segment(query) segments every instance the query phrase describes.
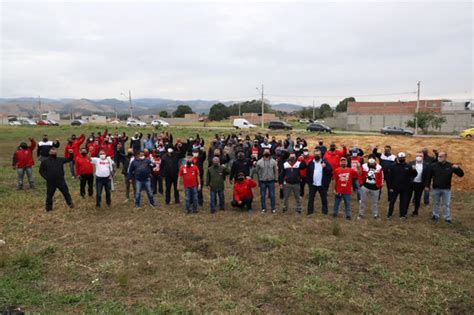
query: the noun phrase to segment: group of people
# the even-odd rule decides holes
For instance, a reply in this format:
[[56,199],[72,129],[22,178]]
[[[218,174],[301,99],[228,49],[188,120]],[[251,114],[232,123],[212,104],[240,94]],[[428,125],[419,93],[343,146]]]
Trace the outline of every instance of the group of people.
[[34,164],[33,151],[37,149],[37,157],[41,162],[39,173],[47,182],[46,211],[53,210],[53,195],[59,188],[70,208],[74,206],[65,178],[64,164],[69,164],[70,176],[80,179],[80,195],[84,197],[94,194],[93,184],[95,179],[96,206],[101,207],[103,189],[107,208],[111,206],[112,195],[119,170],[123,177],[126,201],[130,200],[130,191],[132,187],[136,207],[141,207],[141,191],[145,190],[151,207],[157,207],[155,194],[165,194],[164,203],[170,204],[172,194],[176,205],[180,203],[180,190],[184,188],[186,213],[196,213],[204,203],[204,187],[208,187],[210,199],[209,206],[211,213],[225,209],[225,187],[227,182],[233,186],[232,206],[248,212],[253,212],[254,187],[259,186],[261,212],[277,213],[275,189],[279,188],[279,197],[283,199],[282,212],[287,212],[290,207],[290,200],[294,198],[295,212],[302,213],[302,197],[308,193],[307,214],[312,215],[317,193],[321,201],[321,213],[329,214],[328,191],[334,191],[333,217],[338,217],[340,204],[344,202],[344,218],[351,219],[350,199],[353,193],[359,202],[358,219],[364,219],[367,207],[371,208],[373,218],[380,219],[379,204],[382,188],[386,186],[389,203],[387,217],[392,218],[395,205],[398,201],[400,219],[406,219],[411,201],[414,208],[412,215],[417,216],[422,202],[429,204],[431,192],[433,202],[432,220],[436,222],[440,219],[440,207],[443,206],[445,223],[452,223],[450,208],[452,174],[462,177],[464,173],[458,165],[447,162],[447,152],[433,150],[434,155],[430,156],[427,148],[417,152],[415,160],[407,162],[405,152],[393,154],[388,144],[381,153],[376,145],[367,155],[358,147],[337,146],[332,142],[327,148],[321,138],[314,149],[310,150],[307,141],[299,136],[294,140],[289,133],[284,140],[259,133],[254,136],[237,134],[222,135],[216,134],[205,150],[205,140],[198,135],[184,139],[174,139],[172,134],[167,132],[149,134],[135,133],[129,138],[125,132],[110,134],[107,129],[102,133],[76,136],[72,134],[65,145],[63,157],[58,157],[59,140],[52,141],[45,135],[38,143],[31,137],[29,145],[23,141],[14,153],[12,164],[18,175],[18,189],[23,189],[23,181],[26,173],[31,188],[35,187],[31,168]]

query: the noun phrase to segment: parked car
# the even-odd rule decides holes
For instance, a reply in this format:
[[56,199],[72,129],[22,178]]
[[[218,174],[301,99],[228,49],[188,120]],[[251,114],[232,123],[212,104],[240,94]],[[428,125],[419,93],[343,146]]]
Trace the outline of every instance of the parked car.
[[44,125],[42,126],[47,125],[51,125],[49,121],[47,120],[40,120],[35,124],[40,125]]
[[391,134],[394,135],[413,135],[414,133],[412,130],[400,127],[390,126],[388,126],[381,129],[381,133],[387,135]]
[[71,124],[73,126],[80,126],[86,124],[86,122],[80,119],[76,119],[72,121]]
[[464,130],[460,133],[460,137],[467,138],[472,138],[474,135],[474,128],[471,128]]
[[243,129],[256,128],[256,126],[255,125],[250,123],[245,119],[238,118],[233,120],[233,126],[237,129]]
[[304,124],[308,124],[313,121],[310,120],[308,119],[301,119],[297,122]]
[[307,126],[306,130],[308,131],[325,132],[332,133],[332,129],[328,126],[320,123],[311,123]]
[[21,118],[17,120],[23,125],[36,125],[36,122],[28,118]]
[[112,120],[109,122],[112,124],[120,124],[120,120],[116,119]]
[[170,125],[169,123],[163,120],[159,119],[155,120],[154,119],[151,123],[151,126],[155,127],[160,126],[166,127]]
[[49,125],[55,126],[59,126],[59,123],[54,120],[48,119],[47,121],[51,124]]
[[22,124],[18,121],[14,120],[15,121],[9,121],[9,125],[12,126],[19,126]]
[[285,122],[281,121],[270,121],[268,128],[271,129],[281,129],[290,130],[294,128],[289,124]]
[[147,125],[146,123],[139,120],[133,119],[131,119],[127,121],[127,126],[130,127],[146,127]]

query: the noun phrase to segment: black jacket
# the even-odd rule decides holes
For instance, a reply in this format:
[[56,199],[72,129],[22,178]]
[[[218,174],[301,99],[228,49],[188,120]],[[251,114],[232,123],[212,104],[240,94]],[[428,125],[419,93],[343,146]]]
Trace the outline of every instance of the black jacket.
[[162,177],[178,177],[179,165],[179,158],[178,153],[174,152],[170,155],[166,154],[164,154],[161,160],[160,171]]
[[436,162],[431,165],[428,182],[431,183],[432,181],[432,187],[435,189],[450,189],[451,185],[452,175],[453,173],[460,177],[464,177],[464,171],[460,168],[454,168],[452,163],[446,161],[445,163]]
[[37,145],[37,156],[40,157],[46,158],[49,157],[49,152],[52,147],[59,148],[60,144],[59,141],[49,141],[43,142],[45,141],[39,141]]
[[300,171],[306,169],[306,163],[303,161],[296,161],[292,166],[289,161],[287,161],[283,164],[283,168],[281,171],[279,175],[279,183],[282,184],[286,183],[289,184],[297,184],[301,183],[302,179]]
[[230,172],[230,176],[229,179],[231,180],[235,179],[240,172],[244,172],[245,176],[250,176],[250,171],[252,164],[252,163],[249,159],[245,158],[242,160],[236,159],[232,164]]
[[[423,162],[422,179],[423,188],[424,187],[429,187],[429,177],[431,164],[426,162]],[[416,161],[412,161],[408,163],[411,166],[416,166]],[[417,174],[413,179],[417,176],[419,175]]]
[[398,163],[396,162],[389,166],[386,175],[388,188],[389,187],[394,190],[399,191],[406,191],[412,188],[413,178],[417,176],[417,171],[410,165],[406,163]]
[[42,177],[48,182],[58,182],[64,179],[64,169],[63,165],[71,161],[71,158],[54,157],[49,157],[41,162],[39,172]]
[[[327,190],[328,190],[332,177],[333,171],[331,166],[328,162],[323,159],[322,161],[320,162],[325,163],[325,167],[323,169],[322,186]],[[315,164],[314,160],[307,165],[306,177],[306,181],[309,185],[313,185],[314,166]]]

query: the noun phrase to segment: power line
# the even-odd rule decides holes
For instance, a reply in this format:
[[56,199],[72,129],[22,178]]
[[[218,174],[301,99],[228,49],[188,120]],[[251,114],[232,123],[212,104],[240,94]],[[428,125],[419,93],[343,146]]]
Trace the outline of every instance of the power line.
[[[317,98],[323,98],[342,97],[347,97],[347,93],[346,95],[286,95],[266,93],[267,96],[280,97],[286,97]],[[418,92],[414,91],[410,91],[412,92],[389,93],[373,94],[368,94],[350,95],[353,97],[368,97],[387,96],[406,95],[411,94],[415,94]]]

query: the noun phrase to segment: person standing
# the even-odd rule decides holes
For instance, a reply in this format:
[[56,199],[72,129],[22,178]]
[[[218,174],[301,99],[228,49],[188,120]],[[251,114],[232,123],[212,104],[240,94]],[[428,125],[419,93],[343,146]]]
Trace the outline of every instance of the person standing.
[[[199,146],[192,149],[192,156],[193,156],[192,160],[193,164],[197,166],[199,170],[200,176],[200,182],[203,183],[204,171],[204,163],[206,159],[206,153],[204,149]],[[203,197],[202,186],[198,191],[198,202],[201,207],[203,204]],[[188,146],[192,147],[193,146],[188,144]]]
[[[306,146],[303,150],[303,154],[297,159],[300,161],[304,161],[305,165],[307,166],[314,158],[315,157],[311,154],[309,154],[309,150]],[[304,195],[304,190],[305,186],[307,183],[305,179],[306,177],[306,168],[305,168],[300,171],[300,172],[302,180],[301,179],[300,190],[300,196],[303,197]]]
[[[378,146],[374,146],[372,154],[374,154],[379,160],[379,162],[385,175],[387,175],[390,167],[391,165],[395,164],[396,157],[395,155],[391,153],[391,146],[387,144],[384,148],[384,152],[379,154],[378,150]],[[385,178],[387,186],[387,192],[388,190],[387,196],[389,203],[390,201],[390,195],[391,197],[390,191],[391,187],[390,186],[391,183],[388,180],[387,176],[385,176]],[[381,189],[380,192],[381,194]]]
[[141,197],[141,190],[145,188],[148,198],[149,202],[152,208],[156,207],[151,186],[151,178],[153,170],[155,164],[151,161],[145,157],[145,151],[139,151],[138,158],[133,160],[130,164],[129,169],[129,181],[135,181],[135,207],[140,209]]
[[87,183],[88,189],[88,195],[90,198],[93,194],[93,182],[94,178],[93,174],[94,170],[93,164],[89,160],[87,149],[83,147],[80,151],[79,157],[77,157],[75,165],[75,177],[80,179],[80,194],[82,198],[85,198],[85,188]]
[[172,186],[174,189],[174,195],[175,203],[178,204],[180,203],[179,192],[177,188],[178,186],[179,159],[179,156],[174,151],[171,147],[167,149],[167,153],[163,155],[160,168],[161,174],[165,179],[165,202],[167,205],[170,204],[171,196],[171,192]]
[[133,196],[137,196],[136,195],[135,183],[134,180],[130,181],[128,174],[130,164],[134,159],[133,149],[132,148],[128,148],[127,150],[127,154],[123,154],[119,151],[118,153],[121,154],[122,168],[122,173],[124,177],[125,191],[125,195],[126,199],[125,202],[128,202],[130,198],[130,186],[132,186],[133,190]]
[[[181,166],[179,170],[179,177],[181,177],[183,181],[183,185],[185,192],[185,197],[187,214],[193,213],[197,213],[198,201],[198,191],[201,187],[199,172],[198,167],[192,163],[192,156],[186,156],[186,164]],[[179,188],[179,180],[178,182],[178,190]]]
[[301,214],[301,198],[300,193],[302,177],[301,176],[301,170],[306,169],[306,164],[303,159],[303,161],[298,161],[294,150],[292,154],[291,152],[288,159],[283,165],[283,169],[281,170],[279,180],[280,186],[283,190],[284,194],[284,206],[282,211],[285,212],[288,210],[289,199],[292,193],[294,195],[296,204],[296,212]]
[[262,158],[256,163],[255,170],[259,181],[261,205],[261,212],[264,213],[266,212],[266,193],[268,189],[268,191],[270,200],[271,210],[274,215],[276,213],[275,188],[275,184],[278,179],[278,171],[277,162],[271,157],[269,149],[265,149]]
[[257,183],[249,177],[245,177],[244,173],[241,172],[237,174],[234,185],[233,194],[233,199],[231,203],[233,207],[236,207],[241,209],[242,212],[245,207],[248,213],[252,213],[253,209],[252,210],[253,195],[252,188],[257,186]]
[[32,168],[34,164],[33,156],[33,152],[36,147],[36,143],[33,138],[29,138],[30,142],[30,146],[25,142],[20,143],[18,148],[13,155],[12,164],[13,169],[16,169],[18,178],[18,190],[23,189],[23,180],[26,173],[29,183],[30,189],[34,189],[34,183],[33,179]]
[[224,193],[224,188],[225,178],[229,173],[228,169],[224,166],[220,164],[220,160],[217,156],[212,159],[212,166],[208,168],[207,173],[207,177],[206,184],[210,190],[210,212],[215,214],[217,203],[217,197],[219,200],[219,207],[222,212],[225,204]]
[[39,173],[46,181],[47,186],[46,199],[46,211],[53,211],[53,196],[57,188],[61,192],[69,208],[75,208],[66,182],[64,176],[64,164],[71,162],[68,158],[57,157],[57,148],[53,145],[48,152],[49,156],[47,159],[43,159],[40,165]]
[[163,180],[160,172],[161,164],[161,157],[159,151],[155,149],[152,154],[153,161],[155,165],[153,169],[152,176],[152,184],[153,194],[155,195],[158,193],[163,194]]
[[332,179],[332,175],[333,171],[331,165],[321,158],[321,151],[316,150],[314,154],[314,160],[307,165],[306,180],[308,184],[309,190],[307,213],[308,215],[312,215],[314,212],[314,200],[317,191],[320,196],[322,204],[322,213],[327,216],[328,212],[327,192],[329,188],[330,183]]
[[407,211],[409,204],[409,195],[413,180],[416,177],[417,173],[415,166],[408,165],[405,160],[406,156],[404,152],[399,152],[396,162],[389,167],[387,173],[387,186],[389,186],[389,203],[388,218],[391,219],[393,214],[394,206],[399,195],[400,197],[399,207],[400,213],[400,219],[407,219]]
[[447,224],[452,224],[452,219],[450,210],[451,194],[451,187],[452,175],[454,174],[460,177],[464,176],[463,170],[456,164],[447,161],[447,152],[441,151],[438,155],[438,161],[432,164],[430,170],[428,178],[428,183],[432,184],[432,197],[433,201],[432,220],[434,223],[438,222],[440,215],[439,210],[441,203],[442,198],[444,209],[444,219]]
[[96,186],[96,207],[99,208],[101,207],[101,203],[102,191],[104,188],[106,199],[106,206],[109,207],[111,206],[111,182],[114,170],[114,163],[111,158],[106,156],[105,150],[99,150],[99,158],[94,157],[90,157],[91,163],[95,166]]
[[350,199],[352,191],[352,186],[354,178],[358,178],[360,170],[359,166],[356,167],[357,171],[351,167],[349,169],[347,166],[347,160],[345,157],[341,157],[340,162],[340,167],[334,170],[333,174],[334,184],[335,201],[334,206],[333,213],[333,217],[338,217],[339,207],[342,199],[344,202],[344,206],[345,218],[350,221],[351,218],[350,203]]
[[375,155],[369,155],[368,162],[362,165],[362,171],[361,175],[359,179],[360,189],[360,195],[361,199],[360,203],[358,219],[363,219],[365,214],[365,209],[368,204],[370,204],[374,219],[379,219],[379,215],[378,202],[381,189],[383,185],[383,171],[381,166],[376,163]]
[[37,156],[40,161],[44,159],[48,159],[49,157],[49,152],[52,147],[59,148],[60,144],[58,139],[54,140],[56,141],[51,141],[49,140],[47,135],[43,135],[43,137],[42,141],[39,141],[37,145]]
[[416,153],[416,159],[408,164],[416,168],[417,174],[413,181],[409,196],[409,200],[413,198],[414,206],[414,210],[411,216],[418,216],[419,210],[421,203],[421,199],[424,191],[427,190],[429,191],[429,185],[428,180],[429,168],[431,163],[425,163],[424,158],[423,152],[420,151]]
[[229,179],[231,184],[233,182],[232,181],[236,179],[237,175],[241,172],[243,172],[245,177],[250,176],[250,172],[252,164],[250,160],[249,159],[245,157],[245,153],[243,151],[239,151],[238,153],[237,151],[237,158],[233,163],[232,162]]
[[340,160],[341,158],[346,156],[347,152],[347,149],[345,145],[342,145],[343,149],[341,150],[336,149],[336,143],[332,142],[328,151],[325,152],[324,156],[324,160],[332,166],[330,167],[334,170],[340,166]]
[[324,142],[322,138],[321,138],[318,140],[318,144],[315,149],[320,151],[321,152],[321,156],[325,156],[323,155],[327,152],[327,148],[324,144]]

